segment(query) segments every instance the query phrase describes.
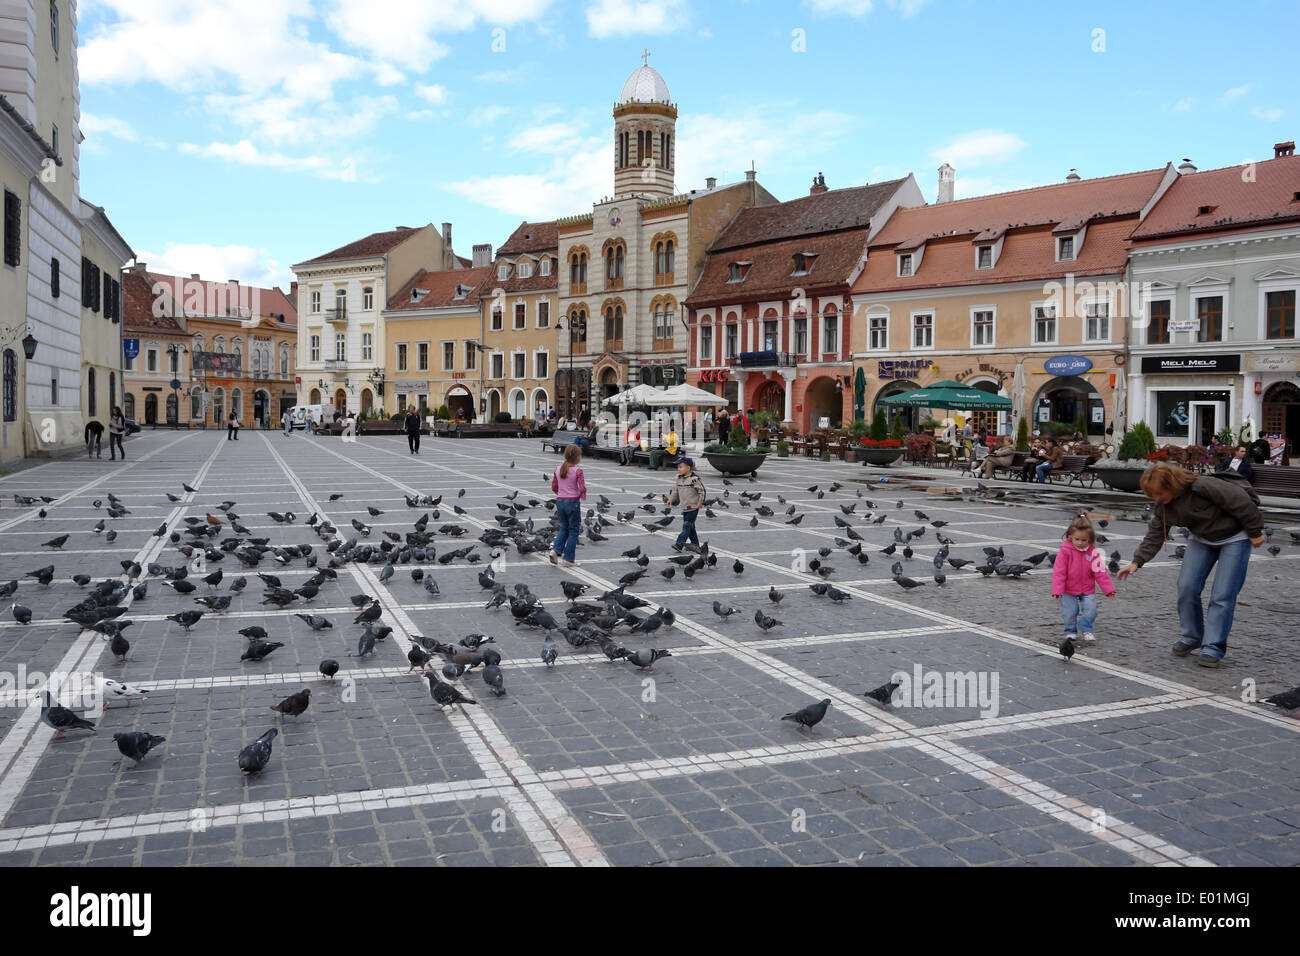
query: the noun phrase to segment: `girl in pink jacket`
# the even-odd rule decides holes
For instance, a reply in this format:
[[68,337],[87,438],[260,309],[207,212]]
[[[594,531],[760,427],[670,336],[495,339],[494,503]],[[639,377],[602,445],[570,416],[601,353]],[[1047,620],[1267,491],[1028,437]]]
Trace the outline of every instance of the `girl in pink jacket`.
[[1095,591],[1098,584],[1106,596],[1112,599],[1116,597],[1115,588],[1106,570],[1103,556],[1095,546],[1095,530],[1086,515],[1081,513],[1074,518],[1064,536],[1064,541],[1053,565],[1053,597],[1059,599],[1066,637],[1073,638],[1080,635],[1085,642],[1092,642],[1097,609]]

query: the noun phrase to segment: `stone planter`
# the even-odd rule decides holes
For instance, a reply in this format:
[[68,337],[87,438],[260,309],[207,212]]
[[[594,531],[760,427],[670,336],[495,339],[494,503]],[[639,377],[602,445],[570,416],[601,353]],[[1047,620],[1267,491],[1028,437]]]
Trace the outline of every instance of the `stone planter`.
[[1141,491],[1140,481],[1146,469],[1125,469],[1094,465],[1091,469],[1110,490],[1137,493]]
[[904,452],[904,448],[878,448],[857,446],[852,449],[855,462],[881,467],[887,467],[901,458]]
[[726,475],[747,475],[757,471],[767,457],[767,453],[732,453],[704,452],[703,456],[716,471]]
[[790,453],[788,448],[782,448],[778,447],[776,453],[778,458],[788,458]]

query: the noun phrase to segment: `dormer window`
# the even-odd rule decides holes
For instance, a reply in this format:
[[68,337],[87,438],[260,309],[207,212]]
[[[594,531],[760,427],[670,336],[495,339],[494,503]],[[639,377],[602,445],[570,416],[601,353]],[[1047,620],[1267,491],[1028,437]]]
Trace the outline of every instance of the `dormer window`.
[[531,277],[532,273],[532,263],[528,260],[521,260],[518,265],[518,277],[522,279]]
[[540,262],[540,266],[539,271],[541,276],[549,276],[551,273],[551,259],[547,258],[543,258]]
[[913,259],[912,254],[908,253],[898,255],[898,277],[908,277],[913,275]]
[[747,261],[738,261],[730,263],[729,268],[729,283],[743,282],[746,277],[752,263]]
[[793,254],[794,268],[791,275],[804,275],[809,273],[815,264],[817,254],[805,252],[802,252]]
[[454,298],[458,300],[465,298],[468,294],[472,287],[464,285],[456,284]]
[[1198,216],[1210,215],[1217,207],[1214,205],[1202,205],[1198,207]]
[[1075,259],[1074,236],[1063,236],[1058,238],[1057,255],[1057,261],[1072,261]]
[[977,248],[977,269],[984,270],[993,268],[993,249],[991,245],[982,245]]
[[509,263],[503,262],[498,265],[497,277],[499,281],[505,281],[508,277],[510,268]]
[[411,297],[410,301],[413,303],[418,302],[424,296],[428,294],[429,290],[426,290],[418,288],[413,288],[411,291]]

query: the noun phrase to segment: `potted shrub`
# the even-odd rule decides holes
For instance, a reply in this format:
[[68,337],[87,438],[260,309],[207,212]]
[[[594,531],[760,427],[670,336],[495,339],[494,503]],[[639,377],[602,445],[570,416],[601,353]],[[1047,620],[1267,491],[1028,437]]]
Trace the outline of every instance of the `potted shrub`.
[[890,437],[887,426],[883,409],[878,408],[876,411],[868,431],[868,437],[876,441],[882,441]]
[[715,470],[727,475],[746,475],[757,471],[771,451],[769,446],[749,446],[742,428],[732,427],[727,445],[713,443],[704,448],[704,457]]
[[908,459],[914,462],[924,463],[932,457],[936,444],[935,439],[930,435],[918,433],[907,436],[906,443]]
[[1027,418],[1021,417],[1018,423],[1015,442],[1016,451],[1023,452],[1030,452],[1029,433],[1029,424]]
[[897,440],[901,442],[905,439],[906,434],[901,415],[895,418],[891,429],[888,436],[890,439]]
[[776,447],[777,456],[780,458],[785,458],[789,457],[790,445],[784,436],[778,440]]
[[506,411],[499,411],[494,417],[494,423],[510,423],[512,420],[510,413]]
[[885,467],[897,461],[902,455],[904,450],[900,441],[891,439],[862,438],[853,448],[854,460],[863,464]]
[[1148,457],[1157,455],[1153,434],[1143,421],[1124,434],[1115,459],[1101,459],[1090,466],[1091,471],[1097,475],[1108,488],[1118,491],[1139,492],[1142,474],[1157,459]]

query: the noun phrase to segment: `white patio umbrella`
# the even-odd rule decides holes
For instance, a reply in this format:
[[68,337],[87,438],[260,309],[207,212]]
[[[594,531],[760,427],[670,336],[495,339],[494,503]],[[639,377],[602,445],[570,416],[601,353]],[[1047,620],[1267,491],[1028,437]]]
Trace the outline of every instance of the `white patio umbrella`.
[[692,385],[686,384],[680,384],[657,392],[646,404],[654,406],[720,406],[728,404],[728,400],[724,398]]
[[660,395],[660,391],[647,384],[643,383],[621,392],[617,393],[602,402],[602,406],[619,405],[640,405],[655,404],[651,400],[653,396]]
[[1017,364],[1014,374],[1011,395],[1013,406],[1013,415],[1012,428],[1015,429],[1017,420],[1025,417],[1026,386],[1024,364],[1022,362]]
[[1127,416],[1127,385],[1125,372],[1123,368],[1117,368],[1113,393],[1113,422],[1115,433],[1122,436],[1126,430]]

